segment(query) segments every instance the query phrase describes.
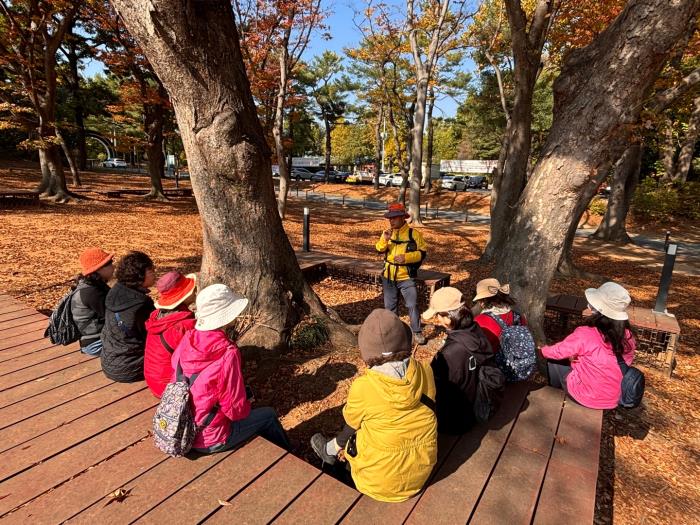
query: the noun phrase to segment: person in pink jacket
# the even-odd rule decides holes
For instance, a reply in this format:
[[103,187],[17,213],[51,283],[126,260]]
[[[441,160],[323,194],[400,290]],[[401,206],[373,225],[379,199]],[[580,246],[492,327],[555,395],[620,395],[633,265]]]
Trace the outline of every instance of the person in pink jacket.
[[200,291],[196,298],[197,311],[195,328],[186,333],[172,356],[172,366],[175,371],[179,362],[185,376],[200,374],[191,388],[191,396],[194,407],[194,420],[200,426],[211,413],[215,414],[209,424],[198,432],[193,443],[193,450],[202,453],[215,453],[233,448],[255,435],[259,435],[284,448],[289,449],[287,437],[273,409],[268,407],[251,409],[251,404],[246,392],[241,369],[241,356],[236,344],[228,338],[225,331],[247,306],[248,300],[222,284],[214,284]]
[[621,285],[611,282],[606,282],[597,289],[591,288],[586,290],[585,294],[593,314],[586,320],[585,325],[577,328],[562,342],[541,348],[543,356],[549,360],[548,369],[551,386],[564,389],[575,402],[592,409],[612,409],[617,407],[621,394],[621,386],[623,375],[617,359],[623,359],[628,366],[633,362],[636,345],[630,326],[626,310],[630,303],[630,295]]

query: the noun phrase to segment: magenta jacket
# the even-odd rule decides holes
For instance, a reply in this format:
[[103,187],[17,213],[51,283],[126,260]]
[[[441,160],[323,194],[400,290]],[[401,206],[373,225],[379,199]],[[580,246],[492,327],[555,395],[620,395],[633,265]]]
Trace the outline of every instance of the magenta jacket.
[[192,448],[205,448],[225,442],[231,433],[231,422],[248,417],[251,407],[247,399],[242,375],[240,354],[236,345],[228,339],[222,330],[205,331],[191,330],[184,335],[172,357],[172,366],[175,371],[179,361],[186,376],[201,372],[191,389],[191,394],[195,411],[195,422],[200,425],[218,401],[220,407],[212,422],[197,435]]
[[[570,359],[572,370],[566,380],[567,389],[571,396],[579,403],[587,407],[595,409],[612,409],[617,407],[621,392],[622,373],[610,344],[604,342],[602,335],[599,330],[593,327],[582,326],[575,329],[573,333],[561,342],[541,349],[543,356],[550,359]],[[631,333],[627,331],[629,345],[622,357],[629,366],[633,361],[636,345],[634,338]]]

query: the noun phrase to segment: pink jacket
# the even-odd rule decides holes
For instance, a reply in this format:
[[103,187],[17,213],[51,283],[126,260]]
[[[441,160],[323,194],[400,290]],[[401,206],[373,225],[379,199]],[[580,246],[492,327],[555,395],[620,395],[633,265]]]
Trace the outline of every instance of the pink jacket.
[[[617,407],[621,392],[622,373],[610,344],[604,342],[602,335],[595,327],[582,326],[577,328],[563,341],[551,346],[546,346],[541,349],[543,356],[550,359],[570,359],[572,370],[566,381],[567,390],[576,401],[587,407],[595,409],[612,409]],[[630,366],[633,360],[636,346],[634,338],[631,333],[627,332],[629,346],[622,356],[625,362]]]
[[200,425],[218,401],[220,407],[212,422],[197,435],[192,448],[205,448],[225,442],[231,433],[231,422],[248,417],[251,407],[247,399],[242,375],[240,354],[236,345],[228,339],[222,330],[205,331],[191,330],[185,334],[172,357],[172,366],[175,371],[179,360],[184,374],[188,377],[195,373],[201,372],[191,389],[191,394],[195,411],[195,422]]

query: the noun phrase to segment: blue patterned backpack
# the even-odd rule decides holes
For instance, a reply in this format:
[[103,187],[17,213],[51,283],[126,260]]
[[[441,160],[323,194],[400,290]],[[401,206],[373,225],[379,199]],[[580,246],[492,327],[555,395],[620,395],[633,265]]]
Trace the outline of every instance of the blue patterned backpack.
[[517,312],[513,312],[513,325],[507,325],[499,315],[486,312],[486,314],[496,321],[501,328],[500,342],[501,350],[496,355],[496,364],[503,372],[508,382],[514,382],[529,379],[536,367],[536,347],[534,339],[528,327],[520,324],[520,316]]

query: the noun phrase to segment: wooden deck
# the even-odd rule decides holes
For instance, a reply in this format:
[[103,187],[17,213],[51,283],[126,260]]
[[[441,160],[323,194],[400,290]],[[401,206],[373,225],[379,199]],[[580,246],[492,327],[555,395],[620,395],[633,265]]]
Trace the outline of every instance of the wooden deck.
[[[504,406],[488,426],[482,426],[461,437],[440,436],[439,462],[427,487],[420,495],[400,504],[380,503],[364,496],[289,453],[258,437],[235,451],[191,459],[171,459],[155,449],[149,433],[156,400],[142,383],[118,384],[107,379],[100,370],[99,360],[81,355],[75,346],[54,346],[42,337],[47,318],[13,299],[0,296],[0,513],[3,523],[202,523],[352,523],[389,525],[395,523],[433,524],[474,523],[591,523],[593,518],[602,412],[589,410],[565,401],[561,391],[522,383],[509,389]],[[121,488],[127,493],[121,502],[109,496]]]

